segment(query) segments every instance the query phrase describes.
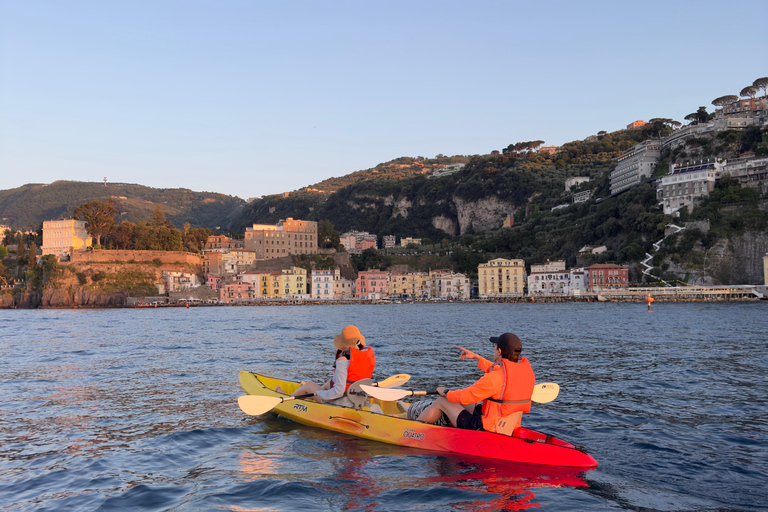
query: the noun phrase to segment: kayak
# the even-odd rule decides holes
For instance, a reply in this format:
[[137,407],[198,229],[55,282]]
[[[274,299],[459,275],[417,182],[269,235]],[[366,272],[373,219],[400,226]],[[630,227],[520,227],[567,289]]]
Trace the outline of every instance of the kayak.
[[[448,426],[440,426],[409,420],[395,402],[386,402],[371,398],[369,402],[360,408],[344,407],[301,399],[287,400],[275,406],[271,411],[275,414],[308,426],[317,427],[362,438],[411,448],[530,464],[577,468],[595,468],[599,463],[581,448],[552,436],[521,427],[516,428],[510,436],[493,432],[466,430]],[[276,392],[275,388],[279,385],[284,392],[289,394],[298,388],[301,383],[273,378],[242,370],[239,375],[240,384],[247,394],[274,397],[285,397],[285,394]]]

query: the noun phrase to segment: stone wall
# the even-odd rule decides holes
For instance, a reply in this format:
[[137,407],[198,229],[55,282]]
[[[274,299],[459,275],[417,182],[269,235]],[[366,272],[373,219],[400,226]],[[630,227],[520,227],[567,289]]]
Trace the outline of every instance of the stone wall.
[[195,265],[201,265],[201,259],[199,254],[184,252],[131,250],[98,250],[93,251],[73,253],[71,263],[100,262],[126,262],[130,261],[143,262],[151,262],[156,259],[167,264],[172,264],[177,262]]

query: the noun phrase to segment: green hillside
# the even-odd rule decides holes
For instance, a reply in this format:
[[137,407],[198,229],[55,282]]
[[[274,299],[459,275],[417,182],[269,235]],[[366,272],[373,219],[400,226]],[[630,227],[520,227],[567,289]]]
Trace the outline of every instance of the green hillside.
[[207,192],[196,192],[186,189],[158,189],[134,184],[110,183],[106,186],[102,183],[66,181],[57,181],[50,184],[29,184],[18,188],[0,191],[0,223],[9,225],[15,229],[39,225],[42,221],[71,217],[76,207],[91,200],[114,200],[120,213],[116,221],[127,220],[133,222],[150,221],[157,205],[161,205],[167,219],[180,229],[186,221],[193,227],[200,227],[226,230],[247,203],[236,197]]

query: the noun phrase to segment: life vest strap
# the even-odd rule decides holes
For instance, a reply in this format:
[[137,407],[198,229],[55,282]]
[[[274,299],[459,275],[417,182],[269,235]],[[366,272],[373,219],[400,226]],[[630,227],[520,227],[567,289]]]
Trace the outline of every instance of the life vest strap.
[[490,398],[485,399],[496,403],[505,404],[521,404],[528,403],[532,400],[529,399],[525,400],[502,400]]

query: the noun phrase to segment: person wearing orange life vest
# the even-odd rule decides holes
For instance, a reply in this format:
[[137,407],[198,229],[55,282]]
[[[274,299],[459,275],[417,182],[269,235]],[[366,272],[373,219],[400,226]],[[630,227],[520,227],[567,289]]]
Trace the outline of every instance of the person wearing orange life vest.
[[[311,393],[315,394],[314,399],[319,402],[325,402],[336,401],[342,398],[351,384],[358,380],[372,377],[375,366],[375,357],[373,349],[365,344],[365,338],[356,326],[350,325],[344,328],[340,334],[334,337],[333,342],[337,350],[333,377],[321,386],[311,381],[304,383],[291,394],[294,396]],[[346,404],[337,402],[338,405],[352,405],[352,403]],[[283,390],[275,389],[280,392]]]
[[416,420],[428,423],[436,423],[444,412],[452,425],[463,429],[495,431],[498,420],[519,411],[526,413],[530,411],[530,401],[535,383],[535,375],[527,358],[520,356],[522,349],[522,341],[513,333],[505,333],[498,337],[491,337],[490,341],[494,344],[494,363],[464,348],[458,347],[461,351],[460,359],[477,359],[479,369],[486,373],[472,385],[464,389],[448,390],[443,387],[436,388],[440,397],[422,412]]

